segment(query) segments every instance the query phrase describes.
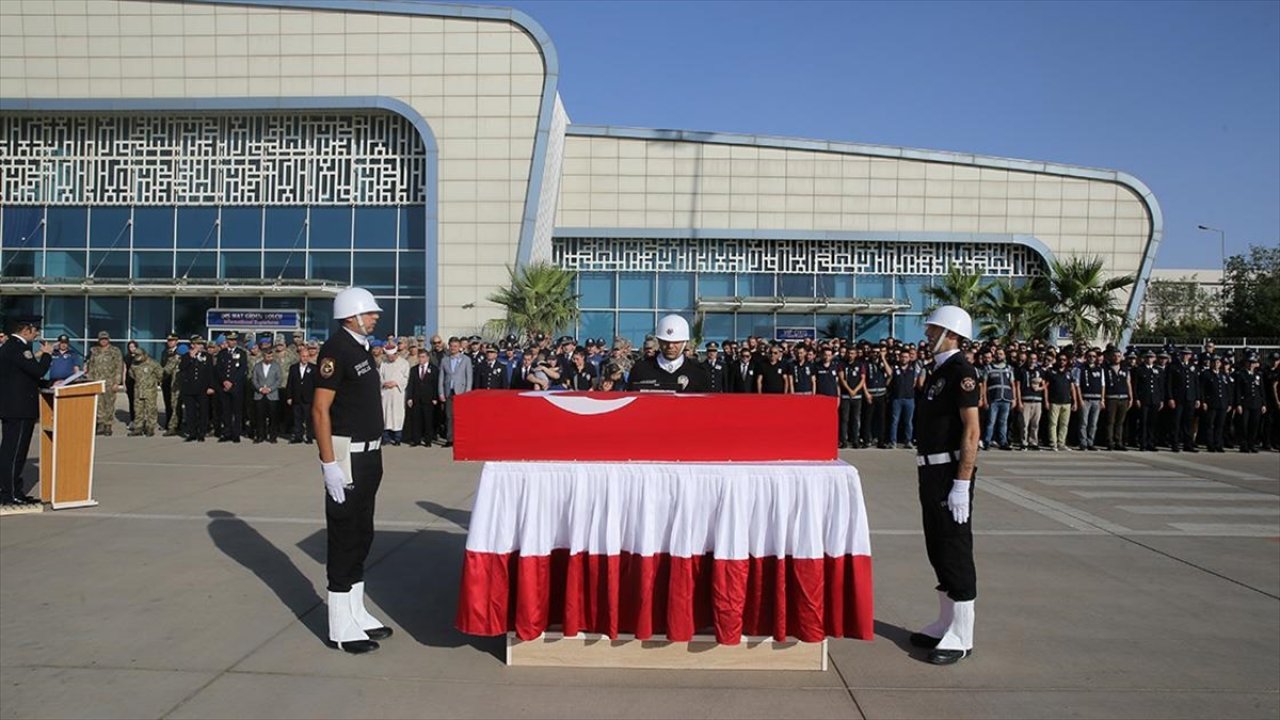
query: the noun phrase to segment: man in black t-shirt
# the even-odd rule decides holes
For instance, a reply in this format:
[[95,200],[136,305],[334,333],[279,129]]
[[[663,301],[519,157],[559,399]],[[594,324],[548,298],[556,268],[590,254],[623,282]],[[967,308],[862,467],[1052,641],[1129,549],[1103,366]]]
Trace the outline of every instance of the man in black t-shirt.
[[980,429],[979,413],[980,389],[976,370],[966,359],[959,346],[961,341],[972,337],[972,321],[967,312],[957,306],[942,306],[927,317],[925,330],[934,358],[923,386],[924,391],[916,414],[918,485],[927,554],[938,581],[939,618],[909,638],[913,646],[930,648],[929,662],[942,665],[955,663],[972,653],[976,583],[970,515]]
[[364,564],[374,539],[375,498],[382,478],[383,468],[380,448],[383,426],[380,377],[366,338],[371,335],[382,310],[367,289],[352,287],[335,296],[333,316],[342,327],[320,347],[312,415],[313,427],[327,493],[325,502],[327,537],[328,614],[330,640],[347,653],[362,654],[379,648],[377,640],[388,638],[393,631],[370,615],[364,605]]

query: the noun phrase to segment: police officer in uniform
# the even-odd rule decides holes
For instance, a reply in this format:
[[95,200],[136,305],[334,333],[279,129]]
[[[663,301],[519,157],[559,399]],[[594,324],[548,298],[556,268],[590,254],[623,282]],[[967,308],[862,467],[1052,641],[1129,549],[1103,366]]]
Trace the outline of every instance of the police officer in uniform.
[[1156,426],[1160,410],[1164,404],[1167,385],[1163,369],[1155,364],[1156,353],[1149,349],[1144,354],[1145,363],[1134,370],[1132,376],[1135,394],[1135,404],[1139,412],[1138,445],[1140,450],[1156,452]]
[[1200,373],[1200,394],[1204,408],[1204,436],[1209,452],[1224,453],[1225,429],[1229,412],[1233,406],[1235,386],[1232,378],[1223,371],[1223,359],[1218,356],[1212,356],[1209,360],[1209,367]]
[[249,367],[249,356],[238,344],[239,334],[233,330],[225,335],[227,348],[218,354],[216,362],[215,376],[218,383],[222,417],[223,436],[218,441],[239,443],[244,423],[244,403]]
[[384,429],[380,376],[367,340],[372,333],[382,310],[371,294],[363,288],[352,287],[335,296],[333,317],[342,325],[320,348],[312,415],[313,426],[326,492],[328,619],[330,640],[340,649],[357,655],[378,649],[378,640],[388,638],[393,631],[368,613],[364,603],[364,563],[374,539],[375,498],[384,472],[380,444]]
[[704,364],[708,372],[711,392],[721,393],[726,391],[726,364],[720,356],[719,347],[716,342],[708,342],[706,346],[706,356]]
[[1246,359],[1245,365],[1247,369],[1239,371],[1236,376],[1236,409],[1241,418],[1240,426],[1241,434],[1239,452],[1244,453],[1259,453],[1257,446],[1259,439],[1261,417],[1267,410],[1264,400],[1263,376],[1259,371],[1260,359],[1256,353],[1250,352]]
[[690,334],[688,322],[680,315],[670,314],[660,318],[654,333],[659,345],[659,351],[655,356],[643,358],[635,363],[628,379],[629,390],[644,391],[709,392],[711,388],[710,376],[706,368],[700,363],[687,357],[684,352],[685,346],[689,340]]
[[1183,347],[1180,352],[1178,361],[1172,363],[1167,367],[1168,401],[1171,414],[1169,432],[1170,443],[1174,453],[1184,450],[1194,453],[1198,451],[1193,430],[1196,413],[1200,408],[1200,382],[1191,360],[1194,351],[1189,347]]
[[943,665],[955,663],[972,653],[976,583],[970,515],[979,439],[981,434],[978,408],[981,396],[977,373],[960,349],[960,342],[972,337],[972,320],[966,311],[956,306],[941,306],[926,318],[925,334],[931,344],[934,361],[928,371],[919,408],[916,412],[918,485],[927,554],[938,581],[939,614],[937,620],[909,637],[913,645],[930,649],[928,662]]
[[11,334],[0,346],[0,447],[0,504],[38,504],[39,500],[26,495],[22,486],[22,476],[39,410],[39,392],[42,378],[49,369],[52,358],[45,343],[36,341],[40,333],[40,316],[31,315],[16,318]]
[[1129,370],[1122,361],[1122,353],[1118,348],[1108,347],[1109,363],[1104,369],[1105,403],[1107,422],[1107,446],[1110,451],[1127,451],[1124,439],[1127,412],[1132,405],[1132,383]]
[[204,352],[205,342],[201,336],[195,335],[190,338],[190,350],[180,361],[177,375],[184,416],[184,425],[186,432],[185,442],[203,442],[209,430],[209,403],[215,392],[213,376],[214,372],[211,358]]

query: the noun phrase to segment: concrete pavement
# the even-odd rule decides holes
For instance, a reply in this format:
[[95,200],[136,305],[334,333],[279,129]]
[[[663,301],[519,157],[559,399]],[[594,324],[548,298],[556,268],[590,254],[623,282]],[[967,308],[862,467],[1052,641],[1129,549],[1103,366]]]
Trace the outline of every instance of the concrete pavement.
[[378,514],[379,531],[367,569],[369,600],[397,633],[371,656],[353,657],[325,647],[322,486],[311,446],[184,444],[176,438],[127,438],[99,438],[95,486],[98,508],[0,517],[0,718],[69,717],[993,717],[1280,717],[1280,456],[993,452],[982,454],[975,518],[979,572],[976,655],[951,668],[932,667],[906,645],[906,634],[931,620],[937,607],[919,530],[913,463],[909,451],[858,450],[842,453],[862,474],[875,555],[877,636],[874,642],[831,641],[832,669],[826,673],[686,672],[511,668],[502,665],[502,640],[465,637],[452,629],[461,559],[479,464],[453,463],[446,449],[388,448]]

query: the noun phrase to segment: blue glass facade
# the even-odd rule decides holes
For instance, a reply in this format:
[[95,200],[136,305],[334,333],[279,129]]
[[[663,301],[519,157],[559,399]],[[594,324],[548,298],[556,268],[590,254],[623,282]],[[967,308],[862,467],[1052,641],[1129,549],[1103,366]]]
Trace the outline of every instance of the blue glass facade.
[[[215,280],[284,281],[326,280],[369,287],[385,310],[378,331],[410,334],[423,327],[426,315],[425,207],[421,205],[361,207],[341,206],[11,206],[0,208],[0,278],[8,282],[37,277],[51,283],[86,280],[115,281]],[[119,296],[37,294],[0,296],[0,315],[16,310],[40,313],[46,317],[46,336],[69,335],[78,342],[106,329],[115,338],[134,338],[156,350],[170,330],[186,335],[204,332],[205,310],[215,307],[300,309],[305,312],[307,333],[326,336],[329,327],[331,298],[292,295],[205,297],[139,295]]]
[[651,332],[659,316],[674,311],[693,319],[699,298],[722,298],[735,296],[852,299],[891,299],[910,308],[884,315],[849,315],[782,312],[704,312],[702,337],[707,341],[756,335],[773,338],[777,328],[812,328],[818,337],[839,337],[876,340],[890,335],[908,341],[923,339],[923,309],[931,304],[923,289],[940,280],[936,275],[833,275],[806,273],[716,273],[583,271],[576,274],[581,316],[576,330],[579,336],[611,338],[618,334],[638,344]]

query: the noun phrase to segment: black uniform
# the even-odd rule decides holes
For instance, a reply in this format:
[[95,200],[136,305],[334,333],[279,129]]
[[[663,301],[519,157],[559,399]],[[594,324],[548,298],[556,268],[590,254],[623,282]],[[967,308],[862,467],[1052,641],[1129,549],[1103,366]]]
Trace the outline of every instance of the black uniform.
[[[221,405],[223,433],[223,439],[239,442],[244,423],[244,403],[248,377],[249,355],[242,347],[226,348],[218,354],[215,369],[215,377]],[[229,389],[224,386],[225,382],[231,383]]]
[[1170,445],[1175,452],[1183,449],[1195,451],[1194,425],[1196,405],[1200,398],[1200,383],[1193,366],[1179,362],[1169,364],[1166,374],[1168,400],[1173,401],[1169,430]]
[[47,372],[52,361],[51,354],[44,353],[36,360],[31,344],[14,334],[0,346],[0,434],[4,436],[0,440],[0,503],[10,503],[24,495],[21,479],[36,421],[39,416],[39,394],[42,376]]
[[473,366],[473,389],[506,389],[505,381],[506,369],[503,364],[495,360],[491,365],[486,359]]
[[339,504],[325,491],[328,591],[338,593],[349,592],[354,584],[363,581],[364,563],[374,538],[375,498],[382,478],[383,468],[380,444],[384,426],[381,398],[381,381],[372,353],[347,330],[341,329],[328,339],[320,348],[316,387],[335,392],[329,414],[336,460],[341,463],[344,458],[339,440],[350,442],[350,472],[344,502]]
[[702,363],[707,370],[710,384],[710,391],[718,393],[726,391],[726,364],[723,358],[718,355],[714,360],[709,357]]
[[842,384],[840,388],[841,399],[840,404],[840,431],[841,445],[847,444],[854,448],[862,446],[861,429],[863,398],[863,391],[858,389],[863,379],[863,365],[858,362],[846,362],[840,364],[840,373],[852,394],[848,393]]
[[1255,370],[1241,370],[1236,373],[1236,404],[1241,412],[1241,429],[1240,452],[1257,452],[1257,444],[1259,440],[1260,420],[1264,403],[1263,375]]
[[628,380],[628,389],[639,391],[710,392],[710,374],[700,362],[686,358],[675,373],[669,373],[658,365],[658,356],[638,360],[631,370]]
[[811,361],[800,364],[795,364],[792,369],[794,388],[794,392],[800,394],[808,394],[813,392],[814,369],[814,365]]
[[[923,457],[949,456],[944,462],[918,465],[919,500],[921,507],[927,555],[938,580],[937,588],[957,603],[976,599],[976,572],[973,559],[972,523],[956,523],[946,501],[956,479],[977,479],[958,477],[959,455],[962,446],[963,426],[960,412],[966,408],[978,408],[980,391],[976,369],[966,360],[962,352],[957,352],[940,366],[929,370],[916,414],[917,452]],[[974,501],[970,484],[970,502]]]
[[866,382],[867,394],[871,399],[862,406],[862,430],[864,443],[868,445],[874,443],[881,448],[886,448],[886,427],[888,420],[888,375],[880,358],[863,360],[863,369]]
[[1163,367],[1142,365],[1133,370],[1132,376],[1135,399],[1139,406],[1138,446],[1142,449],[1152,451],[1156,450],[1156,425],[1159,411],[1165,400],[1166,386]]
[[1204,431],[1205,443],[1211,452],[1224,452],[1225,428],[1229,412],[1234,405],[1234,396],[1235,386],[1232,378],[1224,372],[1207,369],[1200,372],[1200,395],[1204,408]]
[[184,415],[184,422],[187,440],[203,441],[209,430],[209,397],[208,390],[214,390],[214,371],[211,359],[206,353],[192,350],[179,361],[178,380]]
[[567,389],[575,391],[586,391],[591,390],[596,376],[594,367],[589,363],[584,363],[581,371],[574,365],[571,364],[567,372],[563,374],[561,382]]

